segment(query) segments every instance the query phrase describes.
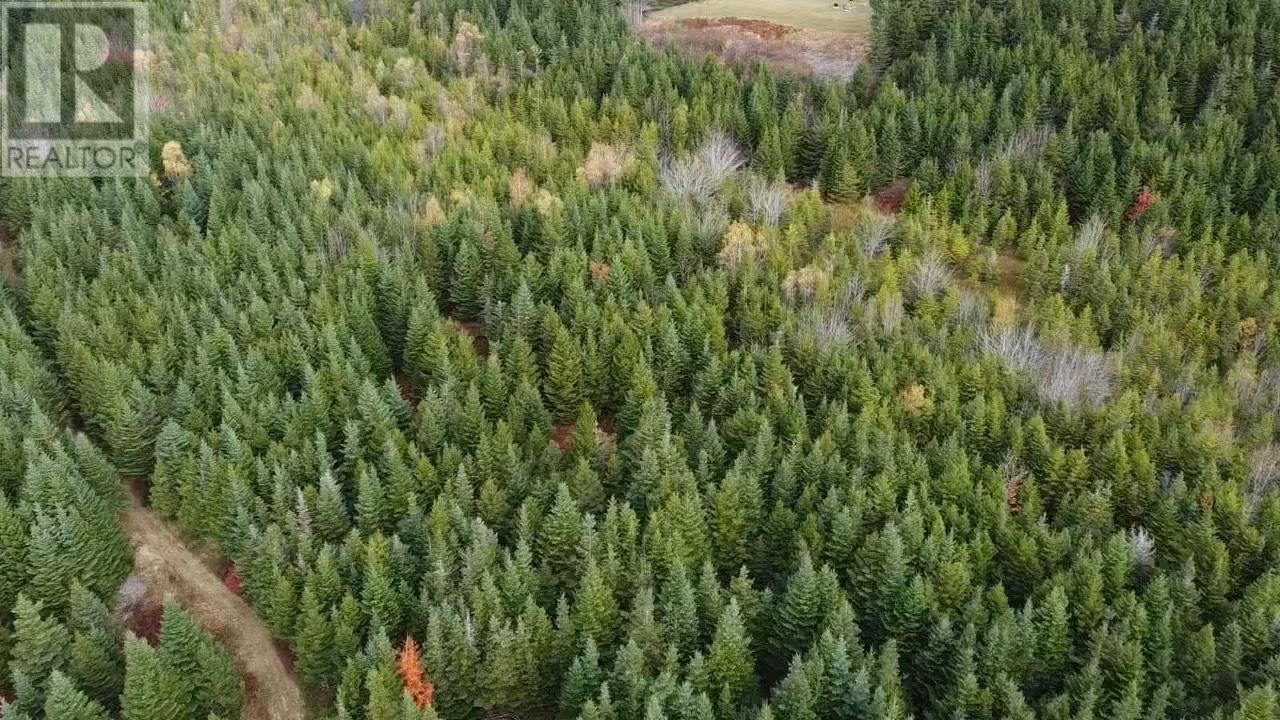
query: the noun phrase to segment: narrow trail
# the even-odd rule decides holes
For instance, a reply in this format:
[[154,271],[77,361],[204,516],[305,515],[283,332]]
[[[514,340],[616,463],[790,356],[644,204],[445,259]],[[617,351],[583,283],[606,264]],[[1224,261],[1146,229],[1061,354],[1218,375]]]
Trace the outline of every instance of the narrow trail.
[[282,658],[269,632],[246,602],[227,588],[220,580],[144,502],[142,488],[130,483],[130,508],[121,517],[121,526],[133,545],[135,552],[135,571],[145,579],[148,586],[173,595],[188,612],[223,644],[241,670],[245,686],[244,720],[303,720],[308,716],[299,683]]

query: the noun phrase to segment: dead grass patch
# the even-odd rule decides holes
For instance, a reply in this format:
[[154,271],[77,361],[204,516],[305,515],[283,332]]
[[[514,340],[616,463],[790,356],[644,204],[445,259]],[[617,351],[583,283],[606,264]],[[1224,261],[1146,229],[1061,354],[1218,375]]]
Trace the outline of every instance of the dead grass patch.
[[736,17],[697,17],[671,20],[649,19],[639,30],[640,35],[658,46],[676,48],[699,56],[711,55],[727,63],[744,64],[763,62],[782,72],[828,80],[844,79],[852,75],[867,56],[870,48],[870,34],[863,32],[837,32],[799,28],[766,20]]
[[868,0],[698,0],[668,7],[649,13],[651,19],[670,20],[738,18],[817,31],[846,33],[867,32],[871,29],[872,13]]
[[998,290],[1001,295],[1009,297],[1017,303],[1024,297],[1027,289],[1027,284],[1025,272],[1026,261],[1013,254],[1002,253],[997,256],[996,267],[998,282]]
[[852,232],[866,211],[861,203],[832,203],[827,206],[831,209],[832,229],[837,232]]
[[875,207],[879,212],[892,215],[896,215],[900,213],[911,186],[911,181],[905,178],[899,180],[888,186],[879,190],[873,195],[872,200]]

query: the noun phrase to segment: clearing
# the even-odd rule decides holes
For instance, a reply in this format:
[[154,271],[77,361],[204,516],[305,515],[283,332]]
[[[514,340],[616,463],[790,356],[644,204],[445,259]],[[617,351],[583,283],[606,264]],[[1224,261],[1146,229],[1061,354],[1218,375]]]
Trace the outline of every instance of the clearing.
[[243,676],[245,688],[244,720],[303,720],[307,714],[301,689],[268,631],[245,601],[230,591],[203,561],[144,504],[141,483],[131,483],[131,507],[122,515],[121,526],[133,544],[135,552],[135,572],[145,580],[149,593],[170,594],[207,630],[215,636],[232,656]]
[[839,80],[851,76],[867,55],[870,47],[871,10],[868,0],[854,0],[833,6],[832,0],[701,0],[697,2],[669,7],[648,13],[639,30],[641,35],[657,45],[675,47],[694,53],[713,55],[727,62],[740,63],[764,62],[781,71],[830,80]]
[[871,9],[868,0],[835,3],[831,0],[699,0],[694,2],[672,6],[649,13],[647,17],[655,21],[682,20],[694,18],[735,18],[750,19],[803,29],[835,33],[863,33],[871,30]]

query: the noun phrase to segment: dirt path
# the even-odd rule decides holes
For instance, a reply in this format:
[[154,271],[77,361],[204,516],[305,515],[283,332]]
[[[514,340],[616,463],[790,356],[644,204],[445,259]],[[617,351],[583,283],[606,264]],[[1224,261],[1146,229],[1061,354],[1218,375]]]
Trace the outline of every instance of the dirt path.
[[149,588],[172,594],[193,617],[219,640],[232,656],[244,676],[246,698],[242,716],[243,720],[303,720],[307,715],[302,693],[268,631],[245,601],[227,589],[219,579],[143,502],[141,488],[131,485],[131,504],[120,523],[135,548],[135,571],[145,579]]

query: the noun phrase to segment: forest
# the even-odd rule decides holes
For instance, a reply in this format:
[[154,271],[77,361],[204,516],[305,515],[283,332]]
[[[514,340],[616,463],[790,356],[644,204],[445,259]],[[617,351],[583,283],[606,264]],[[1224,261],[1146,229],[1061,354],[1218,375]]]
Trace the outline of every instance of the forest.
[[1280,706],[1280,4],[1270,0],[874,0],[872,56],[846,81],[821,81],[654,47],[635,37],[615,0],[151,0],[150,178],[0,178],[0,240],[15,257],[0,294],[0,715],[5,720],[234,720],[255,691],[217,638],[171,597],[151,638],[133,632],[119,608],[135,558],[118,519],[136,482],[148,506],[190,542],[218,555],[305,688],[309,716],[329,720],[960,720],[1275,720]]

